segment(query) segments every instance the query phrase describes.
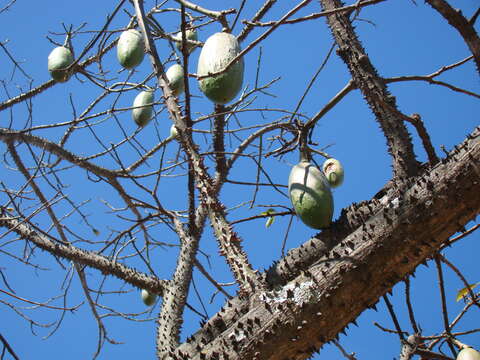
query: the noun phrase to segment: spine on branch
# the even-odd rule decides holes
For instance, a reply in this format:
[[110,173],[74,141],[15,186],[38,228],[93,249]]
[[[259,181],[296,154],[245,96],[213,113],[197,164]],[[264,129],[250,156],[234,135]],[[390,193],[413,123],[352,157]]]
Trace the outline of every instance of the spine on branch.
[[[352,76],[353,81],[362,93],[374,114],[386,138],[389,152],[393,158],[393,168],[395,178],[406,178],[416,175],[418,168],[410,136],[404,123],[396,114],[397,109],[394,96],[390,94],[383,79],[379,76],[357,37],[347,13],[340,12],[327,16],[327,21],[338,47],[337,53],[347,65]],[[319,0],[325,11],[331,10],[342,7],[342,3],[338,0]]]

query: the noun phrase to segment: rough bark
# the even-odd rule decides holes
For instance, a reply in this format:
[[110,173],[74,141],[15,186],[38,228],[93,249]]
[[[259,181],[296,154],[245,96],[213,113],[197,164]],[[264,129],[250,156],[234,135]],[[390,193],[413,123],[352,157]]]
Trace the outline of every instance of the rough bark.
[[[338,48],[337,52],[348,67],[354,83],[360,90],[375,116],[386,138],[389,152],[393,157],[394,178],[404,178],[416,175],[418,169],[410,136],[405,125],[399,116],[395,98],[388,90],[384,80],[379,75],[356,35],[348,13],[340,12],[327,16],[327,21]],[[326,11],[342,7],[341,0],[320,0],[322,7]]]
[[[307,268],[302,268],[299,275],[286,284],[269,291],[258,291],[248,299],[236,298],[230,301],[191,338],[170,355],[175,359],[305,359],[327,342],[333,339],[361,314],[364,310],[372,306],[399,281],[411,274],[417,266],[427,260],[458,231],[480,212],[480,129],[477,128],[465,141],[432,169],[428,169],[413,179],[408,189],[394,198],[387,198],[381,207],[366,217],[363,224],[343,238],[338,238],[333,248]],[[302,256],[307,256],[309,251],[304,251]]]

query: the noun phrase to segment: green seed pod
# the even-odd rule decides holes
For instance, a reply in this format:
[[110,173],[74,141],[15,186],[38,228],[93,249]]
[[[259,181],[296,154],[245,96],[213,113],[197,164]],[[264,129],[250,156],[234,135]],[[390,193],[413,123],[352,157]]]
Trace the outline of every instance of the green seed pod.
[[142,301],[143,301],[146,306],[151,306],[155,303],[157,296],[156,294],[152,294],[147,291],[148,290],[142,289],[141,294]]
[[322,169],[331,187],[334,188],[339,186],[343,183],[344,177],[344,170],[342,164],[337,160],[332,158],[328,158],[323,164]]
[[178,96],[184,92],[184,71],[182,66],[178,64],[174,64],[168,68],[167,73],[166,71],[166,76],[169,82],[170,87],[173,92],[174,96]]
[[154,101],[153,91],[141,91],[136,97],[133,103],[132,116],[133,119],[138,126],[145,126],[151,120],[153,113],[153,105],[151,105]]
[[456,360],[480,360],[480,353],[474,349],[470,347],[465,347],[467,348],[463,348],[458,354]]
[[[209,37],[205,43],[200,54],[197,71],[199,76],[204,76],[224,70],[227,64],[239,54],[241,50],[236,37],[228,33],[220,32]],[[199,86],[201,91],[213,102],[219,104],[225,104],[231,101],[238,93],[242,87],[244,70],[244,62],[242,57],[234,64],[227,71],[215,76],[210,76],[199,80]]]
[[[198,37],[197,33],[195,29],[187,29],[185,33],[186,37],[186,40],[190,40],[197,41]],[[174,36],[174,38],[176,42],[176,46],[179,51],[182,51],[182,34],[183,33],[179,32]],[[189,54],[196,48],[196,44],[187,43],[187,50]]]
[[131,69],[139,65],[143,60],[145,53],[145,49],[143,37],[141,33],[134,29],[130,29],[123,32],[120,37],[117,44],[117,57],[119,62],[123,67],[127,69]]
[[58,82],[65,82],[69,80],[70,75],[65,69],[69,67],[74,61],[73,56],[70,50],[66,47],[60,46],[52,50],[48,57],[48,69],[52,78]]
[[322,172],[315,166],[307,161],[301,161],[293,167],[290,173],[288,184],[288,190],[290,199],[296,213],[307,226],[317,229],[327,228],[330,225],[333,214],[333,199],[328,181]]

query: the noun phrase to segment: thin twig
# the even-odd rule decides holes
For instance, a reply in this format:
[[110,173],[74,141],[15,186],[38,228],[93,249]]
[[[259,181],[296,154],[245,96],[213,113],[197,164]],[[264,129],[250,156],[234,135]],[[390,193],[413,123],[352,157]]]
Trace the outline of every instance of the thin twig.
[[7,341],[2,335],[0,332],[0,340],[3,344],[4,346],[12,356],[15,360],[19,360],[19,358],[16,354],[13,349]]
[[[314,13],[306,16],[294,19],[286,20],[282,21],[282,24],[294,24],[307,21],[313,20],[335,14],[345,12],[351,12],[355,10],[359,10],[360,8],[386,1],[387,0],[365,0],[363,1],[359,0],[354,4],[337,8],[335,9],[323,11],[318,13]],[[259,21],[243,21],[248,25],[260,27],[265,27],[274,26],[281,21],[257,22]]]
[[477,300],[477,296],[474,293],[472,289],[470,284],[468,283],[466,279],[457,267],[454,265],[447,259],[442,255],[439,253],[437,255],[442,262],[452,269],[464,284],[464,287],[467,289],[470,296],[471,301],[480,308],[480,305]]
[[12,297],[25,302],[42,307],[48,308],[50,309],[68,311],[72,311],[72,312],[78,309],[83,303],[83,302],[73,307],[65,308],[57,307],[49,305],[45,303],[40,303],[30,300],[20,297],[10,292],[0,289],[0,292],[2,292]]
[[444,324],[445,332],[448,336],[447,338],[447,342],[454,357],[456,357],[456,353],[455,349],[450,340],[451,335],[450,326],[448,318],[448,311],[446,301],[443,273],[440,258],[437,254],[434,259],[436,266],[438,278],[439,289],[441,297],[442,315]]
[[397,333],[401,341],[403,341],[405,340],[404,333],[401,329],[400,325],[395,314],[393,307],[389,300],[387,295],[383,295],[383,298],[387,307],[387,308],[395,326]]

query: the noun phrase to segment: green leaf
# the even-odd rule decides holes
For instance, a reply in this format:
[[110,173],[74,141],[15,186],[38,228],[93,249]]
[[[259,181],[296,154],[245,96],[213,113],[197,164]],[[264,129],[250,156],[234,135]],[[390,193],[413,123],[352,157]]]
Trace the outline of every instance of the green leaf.
[[[274,209],[270,208],[269,209],[260,213],[260,215],[265,216],[275,214],[276,212]],[[274,217],[270,216],[267,220],[265,224],[265,227],[268,228],[272,225],[274,221]]]
[[264,216],[274,214],[277,212],[274,209],[270,208],[269,209],[260,213],[259,215],[263,215]]
[[272,225],[274,221],[274,217],[269,217],[266,222],[265,227],[268,228]]
[[469,285],[469,286],[462,289],[458,291],[456,299],[457,302],[463,298],[468,294],[470,290],[473,290],[476,286],[480,284],[480,282],[477,282],[477,283]]

